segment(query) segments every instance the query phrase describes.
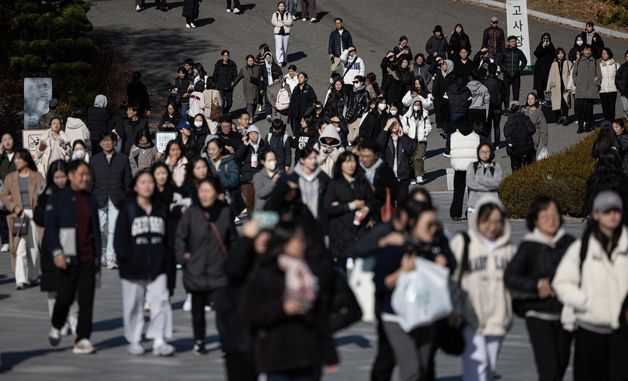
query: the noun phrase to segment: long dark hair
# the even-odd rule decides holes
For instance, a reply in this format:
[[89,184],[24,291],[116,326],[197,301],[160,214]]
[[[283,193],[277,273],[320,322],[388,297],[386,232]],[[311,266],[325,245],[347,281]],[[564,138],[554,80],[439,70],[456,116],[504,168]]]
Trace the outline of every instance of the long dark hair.
[[153,181],[154,185],[154,189],[152,194],[150,198],[151,204],[153,204],[155,199],[157,186],[156,187],[156,182],[153,174],[151,170],[147,169],[143,169],[138,171],[134,177],[133,177],[131,185],[127,194],[127,199],[132,200],[137,197],[137,193],[134,189],[136,185],[139,178],[144,175],[149,175]]
[[[66,161],[60,159],[51,163],[48,169],[46,180],[46,187],[44,191],[62,189],[58,188],[54,182],[54,174],[59,171],[64,172],[67,176],[68,170],[68,166]],[[67,184],[67,180],[64,186],[64,188]]]
[[[174,139],[170,141],[169,141],[167,145],[166,144],[165,155],[166,160],[169,156],[170,148],[175,144],[179,146],[181,152],[181,156],[180,157],[177,161],[177,163],[186,156],[186,151],[184,145],[179,141],[175,139]],[[189,137],[192,138],[192,137],[193,136]]]
[[170,186],[174,186],[174,183],[172,179],[172,174],[168,166],[165,162],[161,161],[157,161],[151,166],[150,170],[153,175],[153,177],[155,177],[155,173],[158,168],[164,168],[167,172],[167,179],[165,185],[166,188]]
[[13,154],[26,162],[28,169],[32,170],[33,171],[37,171],[37,167],[34,161],[30,152],[26,149],[22,148],[19,148],[15,150],[15,154]]
[[192,182],[196,184],[198,184],[204,179],[195,179],[193,174],[194,168],[198,162],[200,162],[204,163],[207,168],[207,175],[206,177],[210,175],[210,170],[208,162],[203,158],[199,157],[196,157],[189,161],[187,165],[186,172],[186,182]]
[[333,170],[334,179],[344,180],[344,176],[342,174],[342,163],[349,161],[352,157],[356,164],[356,170],[353,176],[357,179],[360,172],[359,160],[357,156],[353,152],[349,151],[343,151],[339,156],[334,165]]

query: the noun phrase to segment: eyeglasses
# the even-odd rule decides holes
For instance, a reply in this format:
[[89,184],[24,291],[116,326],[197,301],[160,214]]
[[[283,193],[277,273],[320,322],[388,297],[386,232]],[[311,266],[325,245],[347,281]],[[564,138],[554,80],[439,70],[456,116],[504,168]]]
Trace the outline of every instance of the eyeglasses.
[[361,82],[355,81],[353,81],[353,84],[357,84],[356,85],[360,83]]
[[492,24],[498,24],[498,21],[491,21]]

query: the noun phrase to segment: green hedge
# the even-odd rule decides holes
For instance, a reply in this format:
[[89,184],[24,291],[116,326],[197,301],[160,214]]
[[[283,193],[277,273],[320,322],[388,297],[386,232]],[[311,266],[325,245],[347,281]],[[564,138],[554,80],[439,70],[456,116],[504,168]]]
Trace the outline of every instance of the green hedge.
[[530,204],[537,196],[544,195],[551,196],[559,202],[565,214],[575,217],[583,217],[585,213],[585,199],[586,181],[594,169],[595,163],[591,156],[591,150],[598,133],[593,133],[574,145],[543,160],[538,161],[515,172],[503,180],[500,192],[500,196],[508,210],[511,218],[525,218]]

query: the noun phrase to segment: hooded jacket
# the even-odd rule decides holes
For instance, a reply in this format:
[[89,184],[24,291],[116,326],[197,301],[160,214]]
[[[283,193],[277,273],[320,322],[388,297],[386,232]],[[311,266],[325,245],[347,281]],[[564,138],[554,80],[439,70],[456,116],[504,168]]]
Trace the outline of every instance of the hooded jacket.
[[482,84],[487,88],[489,94],[490,100],[490,107],[494,110],[501,110],[503,106],[506,109],[507,95],[507,89],[504,81],[499,78],[494,74],[488,74],[488,76],[486,79],[482,80]]
[[[259,138],[257,149],[254,148],[252,144],[246,145],[242,145],[236,150],[235,157],[241,166],[240,171],[241,179],[241,183],[252,183],[254,175],[262,169],[257,156],[266,148],[267,144],[265,140],[260,137]],[[253,155],[255,155],[255,160],[253,160]]]
[[618,244],[608,256],[599,241],[592,234],[589,239],[586,257],[580,270],[580,252],[581,240],[575,241],[569,248],[558,266],[552,285],[562,303],[574,309],[576,320],[579,326],[591,329],[597,328],[610,331],[619,328],[619,321],[620,309],[628,292],[628,229],[624,226],[619,237]]
[[471,93],[471,104],[469,107],[470,110],[483,110],[488,111],[491,103],[490,94],[487,87],[485,86],[477,80],[472,80],[467,83],[467,87],[468,87]]
[[[317,145],[315,143],[314,149],[318,152],[317,161],[320,169],[330,177],[333,177],[333,168],[340,154],[346,150],[341,145],[341,139],[339,134],[335,127],[331,124],[326,124],[322,133],[319,137]],[[325,141],[326,138],[332,139],[332,143],[328,145]],[[328,154],[325,150],[332,150]]]
[[153,280],[165,272],[166,250],[166,214],[157,203],[153,203],[151,212],[147,214],[144,209],[140,207],[135,199],[131,199],[120,209],[115,228],[114,246],[119,267],[119,271],[121,279],[140,280]]
[[402,116],[401,121],[403,128],[404,134],[413,140],[420,142],[427,142],[428,136],[431,132],[432,129],[431,124],[429,117],[429,112],[425,109],[423,109],[422,115],[415,119],[414,111],[411,106],[406,113]]
[[253,177],[252,182],[254,187],[255,193],[255,210],[259,211],[264,210],[264,206],[267,200],[270,196],[275,187],[276,183],[272,178],[276,175],[281,175],[282,170],[278,168],[269,175],[265,168],[257,172]]
[[343,80],[346,85],[353,85],[353,81],[356,76],[360,76],[365,77],[365,73],[366,74],[364,61],[357,54],[353,57],[349,56],[348,46],[342,53],[340,57],[342,61],[344,69]]
[[76,140],[82,140],[85,144],[87,149],[91,151],[91,135],[85,123],[79,118],[68,117],[65,126],[65,132],[69,139],[70,145],[71,147]]
[[518,314],[529,316],[551,318],[559,320],[563,306],[556,296],[539,299],[538,294],[538,287],[540,279],[547,279],[551,282],[554,278],[559,264],[570,245],[574,242],[575,238],[567,233],[561,228],[551,240],[547,240],[537,229],[525,235],[523,241],[519,246],[517,252],[508,266],[504,276],[504,282],[515,296],[513,306]]
[[426,91],[422,96],[422,94],[418,94],[413,97],[412,94],[412,90],[408,90],[402,99],[402,104],[406,107],[411,108],[415,101],[421,101],[424,110],[430,110],[433,108],[433,104],[434,98],[432,94]]
[[[470,238],[468,253],[469,257],[468,263],[462,263],[464,248],[464,238],[460,235],[454,236],[449,243],[458,265],[453,274],[453,279],[458,279],[458,273],[464,268],[461,285],[462,289],[462,306],[464,319],[468,328],[481,335],[490,336],[504,336],[510,328],[513,320],[510,292],[505,287],[503,279],[505,270],[516,252],[516,247],[510,243],[511,233],[511,226],[508,218],[504,219],[503,233],[493,242],[494,246],[492,250],[486,243],[485,239],[478,230],[477,223],[477,212],[469,221],[469,228],[467,232]],[[496,204],[505,213],[504,205],[498,199],[487,195],[478,202],[477,209],[488,203]]]
[[599,86],[601,83],[601,77],[600,66],[592,56],[588,57],[588,58],[583,55],[574,63],[573,74],[573,82],[576,88],[576,92],[575,97],[578,99],[595,99],[599,98]]
[[111,128],[110,122],[111,120],[111,115],[107,109],[107,97],[101,94],[96,96],[94,105],[88,109],[87,118],[87,126],[90,132],[91,138],[95,141],[99,141],[106,132],[110,132]]
[[155,145],[151,143],[149,145],[142,147],[135,145],[132,146],[129,156],[129,159],[132,176],[135,176],[138,171],[145,169],[149,169],[154,164],[156,155],[157,155],[158,151]]
[[469,164],[466,171],[466,183],[469,192],[467,204],[468,208],[475,208],[479,200],[486,195],[491,195],[498,198],[498,192],[502,179],[502,169],[499,163],[493,161],[489,164],[483,165],[478,160]]

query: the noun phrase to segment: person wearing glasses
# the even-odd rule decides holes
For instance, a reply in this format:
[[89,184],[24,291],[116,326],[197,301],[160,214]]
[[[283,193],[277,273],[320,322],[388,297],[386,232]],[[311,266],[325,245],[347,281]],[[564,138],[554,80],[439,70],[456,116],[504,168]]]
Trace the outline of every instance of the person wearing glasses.
[[489,52],[489,56],[491,59],[495,59],[495,57],[505,49],[505,35],[503,30],[498,25],[498,20],[497,16],[491,16],[491,25],[484,30],[482,42],[482,48],[488,48]]
[[365,76],[365,68],[364,61],[357,54],[357,49],[353,46],[349,46],[341,55],[340,60],[341,58],[344,68],[344,78],[343,78],[345,90],[348,92],[352,91],[354,84],[354,80],[356,76]]

